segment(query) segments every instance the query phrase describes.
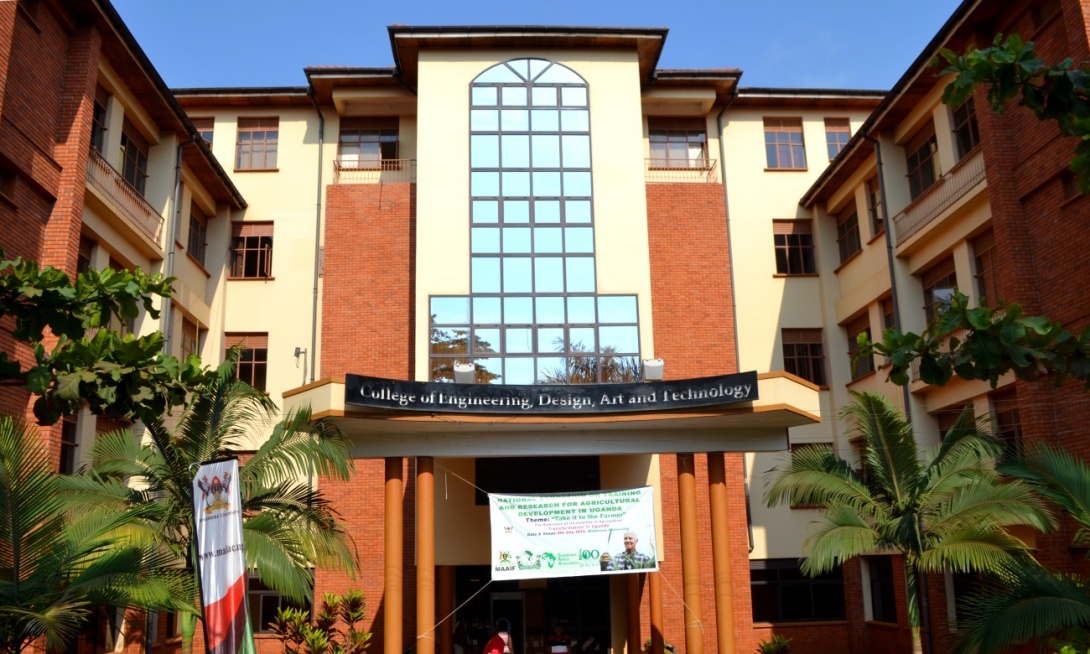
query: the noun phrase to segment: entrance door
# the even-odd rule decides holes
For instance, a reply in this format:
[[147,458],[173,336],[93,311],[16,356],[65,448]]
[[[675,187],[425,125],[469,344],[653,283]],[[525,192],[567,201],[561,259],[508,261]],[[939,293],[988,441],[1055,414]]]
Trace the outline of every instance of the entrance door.
[[506,619],[510,624],[512,643],[511,654],[522,654],[526,651],[525,644],[526,640],[525,621],[525,597],[523,591],[505,592],[491,592],[491,623],[497,627],[500,619]]

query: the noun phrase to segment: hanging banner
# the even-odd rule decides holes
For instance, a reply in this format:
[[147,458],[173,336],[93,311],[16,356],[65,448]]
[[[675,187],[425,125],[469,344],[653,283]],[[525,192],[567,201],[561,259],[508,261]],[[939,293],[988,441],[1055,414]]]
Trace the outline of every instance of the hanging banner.
[[192,483],[195,538],[207,654],[255,654],[255,648],[246,603],[247,573],[242,526],[241,499],[238,483],[238,459],[226,459],[201,464]]
[[653,571],[658,569],[653,493],[652,486],[632,489],[540,495],[489,494],[491,533],[491,563],[493,580],[581,576]]

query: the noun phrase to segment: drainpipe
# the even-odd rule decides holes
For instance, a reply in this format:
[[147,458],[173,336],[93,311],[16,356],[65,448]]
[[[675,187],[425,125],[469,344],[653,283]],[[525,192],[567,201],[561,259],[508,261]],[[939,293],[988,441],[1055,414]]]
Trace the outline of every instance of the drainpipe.
[[[181,174],[183,150],[186,145],[194,142],[196,136],[191,135],[188,139],[180,143],[177,147],[172,211],[168,215],[167,226],[167,256],[166,277],[173,277],[176,248],[176,226],[180,222],[181,184]],[[173,299],[165,298],[163,304],[162,319],[164,338],[163,353],[169,355],[171,352],[173,329]]]
[[308,83],[308,95],[317,113],[319,121],[318,136],[318,160],[317,175],[315,231],[312,311],[311,342],[309,355],[310,369],[309,382],[315,382],[316,347],[319,298],[319,281],[321,257],[321,221],[322,205],[324,122],[324,116],[316,100],[316,93],[312,84]]

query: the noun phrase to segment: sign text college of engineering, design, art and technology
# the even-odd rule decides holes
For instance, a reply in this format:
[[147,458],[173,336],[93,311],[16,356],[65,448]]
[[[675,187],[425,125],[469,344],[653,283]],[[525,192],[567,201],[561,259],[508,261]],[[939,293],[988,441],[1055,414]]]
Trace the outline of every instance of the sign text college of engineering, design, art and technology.
[[701,407],[753,401],[758,399],[757,372],[751,371],[729,375],[658,382],[610,384],[563,385],[504,385],[415,382],[346,374],[346,404],[378,409],[417,411],[436,413],[539,414],[581,414],[626,413]]

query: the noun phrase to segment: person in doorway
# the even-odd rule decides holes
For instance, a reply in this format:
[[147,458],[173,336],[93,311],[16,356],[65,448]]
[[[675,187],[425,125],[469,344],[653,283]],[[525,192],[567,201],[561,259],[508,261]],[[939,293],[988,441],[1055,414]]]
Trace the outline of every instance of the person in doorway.
[[510,626],[510,622],[505,618],[501,618],[496,621],[496,629],[494,634],[485,645],[481,654],[512,654],[513,648],[511,643]]
[[623,541],[625,550],[613,556],[609,562],[605,565],[604,570],[628,570],[648,568],[654,567],[654,560],[648,555],[637,551],[636,548],[638,541],[638,537],[634,531],[629,531],[624,534]]
[[561,620],[554,620],[551,625],[552,629],[551,633],[547,636],[547,652],[550,654],[572,654],[571,644],[572,640],[570,636],[565,630]]

